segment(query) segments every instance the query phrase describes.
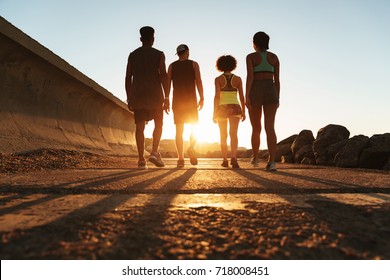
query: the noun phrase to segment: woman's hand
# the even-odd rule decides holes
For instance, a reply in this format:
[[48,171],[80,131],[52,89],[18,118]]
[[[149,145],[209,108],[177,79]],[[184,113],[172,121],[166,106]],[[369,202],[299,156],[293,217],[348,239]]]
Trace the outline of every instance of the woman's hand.
[[169,114],[170,109],[170,105],[169,98],[165,98],[164,101],[163,105],[163,109],[167,115],[168,114]]
[[244,110],[243,109],[241,116],[241,120],[242,122],[246,120],[246,115]]

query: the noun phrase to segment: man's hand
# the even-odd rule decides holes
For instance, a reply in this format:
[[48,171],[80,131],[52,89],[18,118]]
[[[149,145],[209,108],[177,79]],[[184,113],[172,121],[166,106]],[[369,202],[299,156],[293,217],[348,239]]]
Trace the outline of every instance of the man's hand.
[[127,104],[129,111],[133,112],[134,110],[132,105],[129,99],[127,100]]
[[241,116],[241,120],[242,122],[245,121],[246,117],[245,111],[243,109]]
[[204,103],[204,99],[203,98],[199,100],[198,104],[198,108],[200,111],[203,107]]
[[166,114],[169,114],[170,109],[170,105],[169,98],[166,98],[164,99],[163,108]]
[[251,105],[250,100],[250,98],[246,97],[245,100],[246,101],[245,104],[248,109],[250,109]]

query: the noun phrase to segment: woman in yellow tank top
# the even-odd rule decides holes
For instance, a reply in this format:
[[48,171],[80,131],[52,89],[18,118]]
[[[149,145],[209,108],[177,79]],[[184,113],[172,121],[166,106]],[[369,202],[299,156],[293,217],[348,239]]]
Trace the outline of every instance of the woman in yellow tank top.
[[236,67],[237,63],[235,58],[229,55],[218,57],[216,68],[220,71],[224,73],[215,79],[215,89],[214,108],[213,121],[218,123],[220,131],[220,142],[223,159],[222,166],[227,167],[229,166],[227,158],[227,147],[228,125],[229,122],[229,134],[231,142],[231,164],[233,168],[240,168],[237,159],[238,137],[237,135],[240,118],[243,122],[246,118],[245,113],[245,103],[241,78],[231,73]]

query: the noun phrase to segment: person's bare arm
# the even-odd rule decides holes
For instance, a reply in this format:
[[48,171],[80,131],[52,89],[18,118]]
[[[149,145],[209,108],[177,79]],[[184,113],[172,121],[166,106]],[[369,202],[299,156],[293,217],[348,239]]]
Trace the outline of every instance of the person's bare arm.
[[204,97],[203,86],[201,77],[199,64],[197,62],[193,62],[193,66],[195,74],[195,79],[196,85],[199,95],[199,100],[198,107],[200,111],[203,107],[204,103]]
[[219,78],[218,76],[215,80],[215,91],[214,104],[213,121],[215,124],[217,121],[217,114],[216,116],[218,106],[220,101],[220,95],[221,87],[219,82]]
[[164,96],[169,98],[170,93],[171,89],[172,77],[172,64],[170,64],[168,68],[167,77],[168,84],[167,85],[167,91],[169,93]]
[[237,78],[238,82],[238,88],[239,98],[242,110],[241,120],[244,121],[246,119],[245,108],[245,100],[244,96],[243,89],[242,81],[240,77],[234,76]]
[[[169,100],[168,101],[166,105],[165,103],[165,108],[166,107],[170,107],[169,97],[170,95],[171,90],[172,76],[172,64],[170,64],[168,68],[167,77],[167,92],[165,94],[165,100]],[[170,109],[168,108],[168,110],[166,112],[168,113]],[[164,104],[165,102],[164,100]]]
[[278,58],[275,54],[275,58],[274,75],[274,79],[277,92],[278,98],[280,98],[280,63]]
[[168,79],[166,69],[165,60],[165,56],[163,52],[160,57],[159,70],[160,75],[165,97],[163,107],[166,113],[168,114],[169,112],[169,92]]
[[129,57],[126,70],[125,83],[125,88],[127,97],[127,101],[129,109],[132,110],[132,103],[131,105],[132,99],[132,78],[133,74],[132,73],[132,69],[130,59],[130,57]]
[[247,72],[246,87],[245,97],[246,105],[248,108],[249,110],[251,103],[250,105],[250,100],[249,95],[253,82],[254,77],[253,72],[253,64],[249,54],[246,59]]

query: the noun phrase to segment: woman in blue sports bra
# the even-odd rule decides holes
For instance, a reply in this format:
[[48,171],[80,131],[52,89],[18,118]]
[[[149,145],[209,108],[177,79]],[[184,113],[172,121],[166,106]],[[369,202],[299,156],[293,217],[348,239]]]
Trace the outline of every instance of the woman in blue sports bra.
[[246,60],[247,68],[246,97],[246,102],[252,127],[252,136],[251,138],[253,154],[252,164],[255,168],[259,166],[259,161],[258,152],[259,154],[261,126],[262,112],[264,112],[264,124],[266,132],[269,157],[266,169],[268,171],[276,171],[275,159],[277,139],[274,126],[276,113],[279,106],[280,87],[279,72],[280,65],[278,57],[273,53],[267,51],[269,48],[269,36],[263,32],[257,32],[253,38],[253,44],[255,51],[247,56]]

